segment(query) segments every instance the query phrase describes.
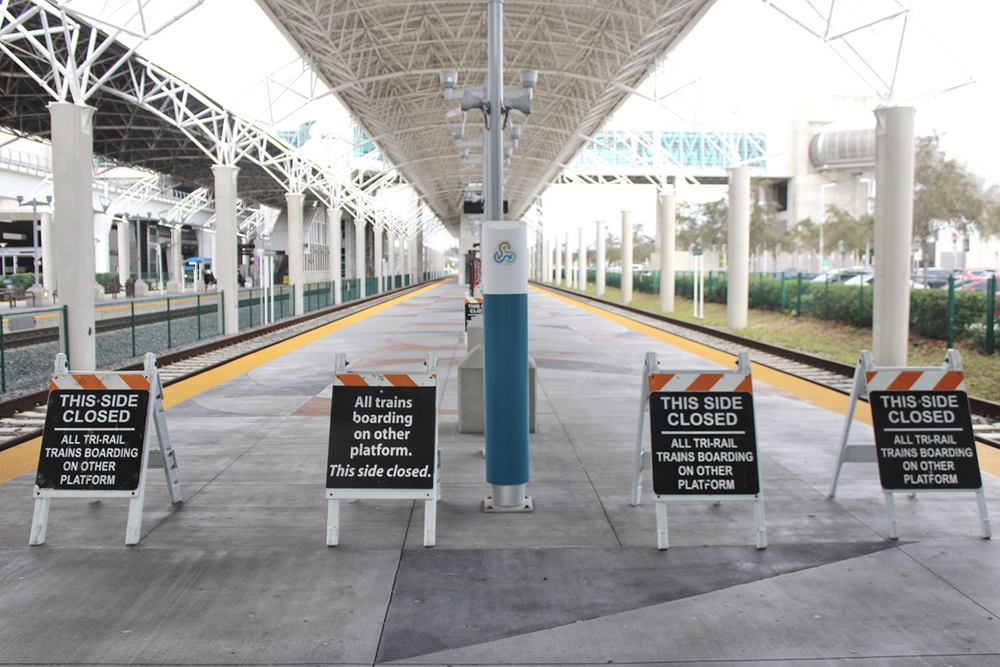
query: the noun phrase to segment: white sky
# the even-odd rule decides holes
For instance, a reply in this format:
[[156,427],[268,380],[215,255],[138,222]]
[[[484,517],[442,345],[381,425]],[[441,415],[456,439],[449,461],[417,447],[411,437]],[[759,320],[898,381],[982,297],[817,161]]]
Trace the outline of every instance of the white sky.
[[[822,43],[760,0],[717,0],[710,12],[670,57],[682,82],[693,73],[702,82],[685,90],[687,98],[698,103],[696,112],[685,108],[682,97],[666,102],[690,119],[733,121],[751,125],[760,118],[793,117],[797,96],[802,92],[870,95],[874,92]],[[1000,22],[1000,3],[993,0],[904,0],[911,13],[899,76],[900,101],[917,107],[917,133],[940,133],[945,150],[991,181],[1000,179],[1000,166],[996,159],[1000,133],[997,109],[1000,96],[1000,42],[995,35]],[[140,49],[141,54],[236,110],[255,115],[254,106],[260,107],[260,82],[265,76],[295,60],[296,55],[252,0],[205,0],[203,5]],[[897,23],[883,27],[881,44],[865,49],[875,61],[895,55]],[[893,0],[841,0],[842,7],[868,11],[897,5]],[[941,95],[908,102],[906,97],[955,85],[971,78],[975,84]],[[648,104],[628,103],[620,116],[644,119],[650,113]],[[300,113],[295,119],[330,117],[338,113],[328,104],[323,110]],[[802,0],[781,0],[781,4],[800,13],[807,4]],[[660,110],[650,117],[650,123],[666,122],[673,117]],[[175,11],[188,2],[170,1],[166,11]],[[544,80],[535,93],[544,97]]]

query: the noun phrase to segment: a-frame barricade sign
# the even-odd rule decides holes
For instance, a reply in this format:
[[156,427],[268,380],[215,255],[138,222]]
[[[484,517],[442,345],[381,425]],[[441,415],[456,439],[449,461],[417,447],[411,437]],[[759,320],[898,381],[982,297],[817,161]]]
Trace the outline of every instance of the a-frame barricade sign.
[[[50,503],[53,498],[128,498],[130,502],[125,543],[130,546],[139,543],[148,467],[163,466],[172,503],[182,503],[176,459],[170,443],[163,411],[163,392],[153,353],[145,355],[143,371],[103,371],[73,372],[68,369],[66,355],[59,353],[56,358],[54,375],[51,381],[34,491],[35,504],[29,544],[38,545],[45,541]],[[156,433],[159,449],[151,452],[149,436],[152,431]]]
[[[890,539],[898,539],[898,526],[894,498],[895,493],[951,492],[974,491],[977,498],[982,538],[991,538],[991,532],[965,384],[964,372],[958,351],[949,350],[941,367],[876,367],[871,351],[861,351],[855,373],[849,405],[841,435],[839,456],[828,496],[834,498],[843,465],[847,463],[877,463],[888,512]],[[875,445],[849,445],[848,440],[857,402],[866,397],[871,408]]]
[[[720,503],[726,500],[753,500],[757,549],[766,548],[767,538],[756,440],[750,359],[748,353],[739,353],[735,370],[722,372],[690,370],[661,373],[655,353],[647,353],[643,372],[632,498],[633,507],[641,503],[643,469],[651,469],[656,508],[658,549],[666,549],[669,545],[667,503],[673,501],[707,500]],[[646,450],[644,433],[648,413],[650,430],[650,450]]]
[[474,318],[482,314],[483,310],[483,297],[467,296],[464,300],[464,329],[467,333],[469,324]]
[[425,363],[426,373],[348,373],[345,355],[338,354],[332,391],[330,433],[326,479],[326,497],[328,501],[327,546],[337,546],[340,535],[340,500],[407,499],[424,501],[424,546],[434,546],[436,538],[436,504],[440,497],[440,461],[438,440],[437,356],[429,353]]

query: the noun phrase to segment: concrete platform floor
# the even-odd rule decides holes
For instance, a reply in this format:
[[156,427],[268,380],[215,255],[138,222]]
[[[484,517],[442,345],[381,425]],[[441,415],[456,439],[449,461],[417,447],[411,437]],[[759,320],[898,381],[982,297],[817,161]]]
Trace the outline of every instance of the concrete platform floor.
[[[30,472],[0,486],[0,664],[176,665],[607,665],[747,665],[885,667],[1000,665],[1000,582],[997,544],[981,538],[973,494],[928,494],[897,498],[901,540],[888,541],[886,512],[874,465],[847,466],[835,501],[827,498],[843,416],[755,376],[755,403],[769,547],[755,550],[752,503],[685,502],[670,505],[670,550],[656,550],[654,507],[648,477],[642,506],[629,505],[643,356],[658,351],[664,369],[719,368],[713,361],[534,289],[530,296],[530,348],[538,366],[538,433],[532,437],[532,514],[484,514],[483,437],[457,434],[457,366],[462,357],[462,289],[450,282],[333,328],[329,334],[296,348],[294,344],[168,392],[167,420],[186,501],[171,507],[163,478],[154,470],[146,496],[142,541],[135,547],[123,546],[128,503],[120,501],[53,500],[46,545],[28,548],[34,476]],[[353,370],[418,371],[428,350],[440,356],[442,483],[435,548],[422,547],[423,511],[414,501],[365,500],[343,504],[340,547],[326,548],[324,486],[330,389],[336,352],[346,352]],[[986,476],[991,516],[1000,517],[1000,479]],[[858,423],[851,441],[871,442],[871,428]]]

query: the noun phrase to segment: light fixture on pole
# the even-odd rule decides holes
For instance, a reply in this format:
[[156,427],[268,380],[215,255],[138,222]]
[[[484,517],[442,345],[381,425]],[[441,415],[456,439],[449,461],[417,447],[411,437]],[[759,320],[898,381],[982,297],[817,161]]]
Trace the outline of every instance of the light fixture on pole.
[[16,197],[19,205],[30,205],[32,209],[32,229],[31,233],[32,241],[33,257],[34,279],[33,286],[39,286],[39,277],[38,236],[39,235],[37,206],[41,205],[46,206],[51,204],[52,200],[52,195],[47,195],[44,202],[34,198],[30,201],[25,201],[21,195]]

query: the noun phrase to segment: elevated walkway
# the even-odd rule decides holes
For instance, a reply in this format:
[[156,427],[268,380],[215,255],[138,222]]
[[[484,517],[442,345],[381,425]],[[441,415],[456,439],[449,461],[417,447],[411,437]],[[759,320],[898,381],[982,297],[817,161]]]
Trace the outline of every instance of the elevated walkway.
[[[457,366],[462,357],[462,288],[450,282],[327,325],[321,330],[167,388],[166,416],[186,502],[172,507],[162,475],[150,475],[141,543],[128,549],[123,543],[128,503],[119,501],[53,500],[46,545],[28,548],[34,477],[30,472],[0,486],[0,664],[305,664],[596,665],[600,664],[949,665],[1000,665],[998,544],[981,539],[973,495],[929,494],[896,500],[902,539],[891,543],[875,465],[845,467],[836,500],[827,499],[847,398],[774,372],[754,374],[754,394],[769,547],[755,550],[752,503],[675,502],[670,509],[670,550],[657,551],[653,499],[647,477],[642,506],[629,505],[644,353],[656,350],[664,368],[731,368],[731,358],[533,289],[529,296],[531,353],[538,365],[538,432],[531,440],[533,514],[483,514],[485,484],[482,436],[457,434]],[[337,353],[346,353],[352,371],[420,371],[428,351],[440,357],[442,490],[435,548],[422,547],[423,513],[412,500],[342,502],[340,547],[326,548],[324,484],[332,377]],[[990,514],[1000,517],[1000,479],[984,475]],[[872,442],[870,427],[853,428],[852,443]]]

